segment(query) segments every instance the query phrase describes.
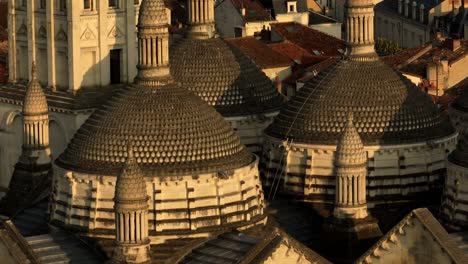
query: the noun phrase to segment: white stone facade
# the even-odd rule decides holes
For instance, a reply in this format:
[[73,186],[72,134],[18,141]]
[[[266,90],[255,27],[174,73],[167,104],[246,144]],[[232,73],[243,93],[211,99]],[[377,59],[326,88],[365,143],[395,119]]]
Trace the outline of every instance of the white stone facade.
[[[373,146],[363,146],[368,158],[367,193],[367,202],[369,207],[392,201],[403,201],[407,200],[406,196],[428,191],[429,185],[439,182],[444,174],[446,167],[446,156],[456,147],[457,139],[457,133],[448,137],[430,142],[425,142],[403,145]],[[336,146],[328,145],[289,144],[285,141],[281,141],[271,137],[266,137],[262,163],[266,165],[261,171],[267,185],[271,185],[275,177],[277,182],[280,178],[284,192],[299,196],[308,201],[320,203],[333,203],[335,198],[335,176],[333,171]],[[289,146],[289,150],[285,150],[285,146]],[[393,197],[390,201],[389,197]]]
[[[205,236],[214,230],[231,226],[242,229],[257,224],[264,223],[265,219],[263,215],[264,205],[263,193],[258,172],[258,160],[232,171],[226,175],[218,175],[218,173],[210,173],[195,175],[158,176],[151,178],[146,178],[146,183],[149,200],[148,226],[152,245],[160,243],[165,239],[177,237],[178,232],[183,232],[190,237],[196,237]],[[116,176],[93,175],[65,170],[59,167],[55,167],[53,200],[54,207],[51,211],[51,217],[52,221],[69,227],[81,230],[89,236],[105,238],[115,238],[114,193],[116,181]]]
[[447,176],[445,179],[444,192],[441,211],[448,226],[453,229],[460,230],[464,226],[468,226],[468,170],[466,167],[460,166],[449,161],[447,165]]
[[[83,1],[62,0],[30,1],[11,0],[9,4],[9,78],[11,82],[25,81],[29,79],[30,66],[33,60],[37,61],[39,79],[43,85],[56,89],[61,89],[75,92],[82,87],[97,86],[105,86],[113,82],[132,82],[136,74],[137,52],[135,28],[139,5],[139,1],[133,1],[115,0],[116,6],[109,6],[109,1],[99,1],[95,0]],[[118,66],[111,70],[111,63]],[[40,6],[44,2],[46,6]]]

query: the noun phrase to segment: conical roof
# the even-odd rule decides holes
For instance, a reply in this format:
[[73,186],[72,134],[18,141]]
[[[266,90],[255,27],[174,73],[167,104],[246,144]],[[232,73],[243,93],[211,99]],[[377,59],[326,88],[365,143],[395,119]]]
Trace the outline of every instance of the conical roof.
[[147,194],[146,185],[143,175],[135,158],[133,155],[132,143],[128,143],[127,159],[120,174],[117,179],[115,191],[115,196],[114,200],[117,202],[133,202],[137,203],[146,202],[148,198]]
[[163,26],[167,25],[168,23],[164,1],[158,0],[146,0],[141,2],[140,9],[140,14],[138,18],[138,23],[139,27]]
[[179,41],[172,46],[170,55],[171,69],[174,78],[199,96],[224,116],[238,116],[271,112],[279,109],[284,100],[270,80],[257,65],[236,48],[229,45],[219,38],[203,39],[195,39],[187,38]]
[[350,112],[347,118],[347,122],[343,132],[338,142],[337,148],[336,152],[335,165],[340,166],[346,166],[361,165],[366,164],[367,160],[366,153],[364,150],[364,146],[358,133],[354,125],[353,120],[353,114],[354,113]]
[[119,91],[104,105],[95,111],[77,132],[65,151],[59,158],[57,162],[60,166],[81,172],[117,175],[127,157],[126,142],[132,140],[135,158],[145,176],[162,176],[170,174],[212,172],[234,169],[245,165],[252,161],[253,157],[240,142],[239,138],[230,125],[216,111],[197,96],[176,84],[169,84],[164,86],[144,87],[133,85]]
[[27,88],[23,103],[23,115],[39,115],[48,113],[48,109],[47,100],[44,92],[40,83],[37,78],[37,70],[35,62],[33,62],[32,69],[32,78]]
[[343,130],[348,112],[352,111],[354,115],[354,124],[365,145],[399,144],[404,143],[419,142],[441,138],[456,133],[446,118],[441,114],[428,96],[419,90],[407,79],[377,58],[369,58],[364,60],[352,60],[344,59],[322,72],[300,89],[295,97],[290,100],[271,125],[266,129],[266,134],[279,139],[293,138],[296,143],[323,144],[336,144]]

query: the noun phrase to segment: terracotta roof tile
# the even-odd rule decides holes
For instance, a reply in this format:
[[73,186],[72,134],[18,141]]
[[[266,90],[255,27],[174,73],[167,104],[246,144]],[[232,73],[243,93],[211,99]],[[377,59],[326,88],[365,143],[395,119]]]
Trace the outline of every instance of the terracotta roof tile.
[[288,22],[284,23],[271,23],[271,29],[280,35],[283,39],[288,41],[302,48],[308,52],[313,55],[336,56],[341,56],[340,50],[345,50],[345,42],[342,40],[329,35],[294,22]]
[[447,40],[442,42],[430,44],[430,43],[410,49],[405,50],[398,54],[390,56],[384,57],[383,61],[393,67],[398,69],[403,72],[419,76],[426,79],[426,70],[428,65],[439,59],[444,59],[448,60],[449,64],[456,62],[461,58],[468,55],[468,41],[466,40],[460,42],[460,47],[454,50],[448,48],[449,42],[452,40]]
[[237,38],[225,39],[227,43],[232,45],[239,49],[249,57],[254,60],[256,64],[262,68],[285,67],[292,65],[292,61],[286,56],[281,53],[276,51],[269,46],[262,42],[252,37],[245,37],[243,38]]

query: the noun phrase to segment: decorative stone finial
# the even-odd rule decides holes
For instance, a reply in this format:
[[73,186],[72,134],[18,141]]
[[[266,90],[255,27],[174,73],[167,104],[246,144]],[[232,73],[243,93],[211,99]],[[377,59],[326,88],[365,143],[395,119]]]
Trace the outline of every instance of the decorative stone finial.
[[335,160],[336,187],[335,189],[336,195],[336,200],[334,213],[335,217],[342,218],[363,218],[367,217],[366,197],[366,190],[367,158],[362,141],[353,123],[353,113],[351,110],[347,115],[347,121],[342,135],[338,143]]
[[347,0],[345,4],[345,14],[346,36],[347,45],[350,57],[360,57],[375,56],[374,41],[374,5],[372,0]]
[[138,55],[139,61],[137,66],[138,72],[135,82],[140,85],[145,86],[157,86],[164,85],[173,81],[169,69],[169,36],[168,25],[165,6],[163,0],[143,0],[139,11],[138,26]]
[[44,92],[41,85],[38,80],[37,71],[37,66],[34,60],[31,67],[31,79],[28,85],[24,99],[23,104],[23,115],[30,116],[43,115],[48,114],[48,109],[47,100]]
[[366,154],[364,150],[364,146],[360,137],[354,125],[354,115],[352,111],[347,114],[347,122],[344,128],[343,133],[338,143],[337,148],[335,163],[336,166],[343,166],[365,164],[367,160]]

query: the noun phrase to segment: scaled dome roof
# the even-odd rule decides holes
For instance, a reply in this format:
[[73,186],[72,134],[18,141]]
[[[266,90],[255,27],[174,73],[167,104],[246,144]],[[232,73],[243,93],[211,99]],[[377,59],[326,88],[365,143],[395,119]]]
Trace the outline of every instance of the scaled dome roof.
[[172,83],[163,86],[147,87],[132,85],[118,92],[107,102],[93,113],[77,132],[65,151],[56,161],[61,167],[80,172],[110,175],[117,175],[125,162],[127,155],[127,142],[132,140],[134,155],[145,176],[162,176],[172,174],[188,174],[228,170],[244,166],[253,161],[253,157],[240,142],[240,139],[223,117],[197,96],[176,84]]
[[174,43],[170,51],[171,71],[174,78],[199,96],[224,116],[237,116],[266,113],[278,110],[285,100],[273,85],[271,81],[258,66],[239,50],[218,38],[206,39],[195,39],[187,38]]
[[336,144],[346,122],[347,112],[354,112],[354,124],[365,145],[378,145],[420,142],[439,138],[451,135],[455,133],[447,118],[443,116],[427,95],[420,91],[410,81],[375,57],[365,59],[341,60],[314,78],[298,91],[297,95],[290,100],[271,125],[266,129],[266,134],[275,138],[283,139],[290,138],[296,143],[321,144]]
[[23,115],[29,115],[48,114],[48,108],[46,96],[44,92],[42,87],[37,78],[37,71],[35,63],[33,63],[32,70],[32,79],[28,85],[24,99],[23,106]]

